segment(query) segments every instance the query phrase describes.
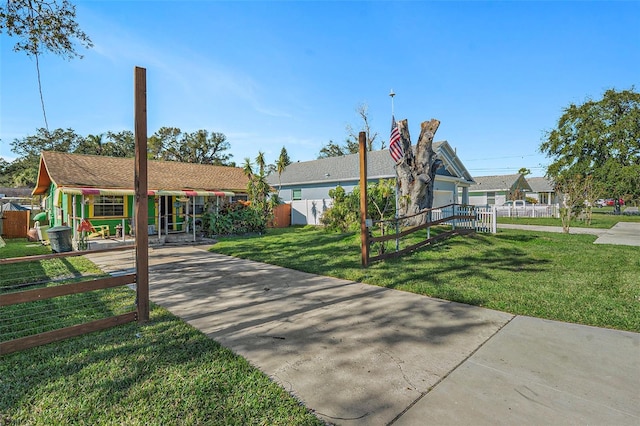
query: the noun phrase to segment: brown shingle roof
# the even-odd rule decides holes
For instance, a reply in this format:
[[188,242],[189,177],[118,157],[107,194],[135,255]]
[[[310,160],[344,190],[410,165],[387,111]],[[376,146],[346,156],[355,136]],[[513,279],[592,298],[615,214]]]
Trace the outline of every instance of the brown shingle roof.
[[[134,159],[44,151],[41,155],[40,167],[37,184],[34,194],[44,194],[52,181],[59,187],[80,187],[130,189],[134,189]],[[248,179],[241,168],[233,167],[150,160],[148,164],[148,190],[175,190],[190,189],[228,191],[246,193]]]

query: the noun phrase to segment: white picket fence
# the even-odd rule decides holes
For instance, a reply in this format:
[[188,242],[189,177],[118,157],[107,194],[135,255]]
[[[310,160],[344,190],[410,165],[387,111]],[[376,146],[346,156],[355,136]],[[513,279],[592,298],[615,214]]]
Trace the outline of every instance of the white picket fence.
[[560,217],[558,204],[550,205],[544,205],[530,204],[532,205],[516,206],[494,206],[496,213],[498,217],[529,217],[533,218],[544,217],[551,217],[558,218]]
[[[496,212],[493,207],[461,206],[457,204],[455,213],[452,206],[433,210],[432,216],[432,220],[436,220],[454,215],[460,213],[468,213],[472,208],[476,213],[476,219],[473,221],[464,221],[456,220],[452,225],[468,228],[474,228],[478,232],[485,232],[496,233]],[[332,204],[332,199],[318,199],[314,200],[299,200],[291,202],[291,225],[321,225],[320,219],[322,215]]]
[[454,228],[459,227],[469,229],[475,229],[476,232],[493,233],[497,233],[496,215],[495,210],[491,207],[487,208],[467,205],[452,205],[446,207],[432,210],[432,220],[437,220],[457,215],[465,215],[472,216],[475,211],[475,219],[469,220],[462,220],[458,219],[454,220],[450,223]]

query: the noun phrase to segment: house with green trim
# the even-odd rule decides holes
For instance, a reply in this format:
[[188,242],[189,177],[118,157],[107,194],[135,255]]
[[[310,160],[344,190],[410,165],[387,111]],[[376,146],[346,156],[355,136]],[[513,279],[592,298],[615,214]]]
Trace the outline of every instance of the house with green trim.
[[469,204],[479,206],[500,206],[510,200],[525,200],[525,194],[532,191],[531,187],[523,174],[509,174],[511,175],[474,176],[475,183],[470,186],[469,191]]
[[[32,194],[44,197],[43,206],[51,226],[70,225],[76,235],[79,224],[86,219],[95,227],[108,230],[110,235],[115,235],[116,227],[120,227],[124,233],[131,233],[134,221],[134,159],[47,151],[41,153],[37,182]],[[201,216],[206,208],[238,200],[246,200],[248,179],[241,168],[176,162],[149,160],[147,165],[148,205],[148,233],[160,235],[175,232],[189,232],[196,229]]]

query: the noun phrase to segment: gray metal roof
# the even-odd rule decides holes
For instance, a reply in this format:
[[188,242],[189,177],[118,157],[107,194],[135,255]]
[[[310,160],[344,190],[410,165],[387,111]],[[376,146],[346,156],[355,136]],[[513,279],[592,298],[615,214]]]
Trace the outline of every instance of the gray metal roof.
[[[266,179],[270,185],[314,184],[324,182],[332,182],[351,181],[359,179],[359,153],[336,157],[332,157],[303,162],[296,162],[288,165],[279,178],[277,173],[272,174]],[[394,163],[387,149],[367,152],[367,171],[368,179],[382,179],[395,178]],[[440,155],[439,152],[447,148],[452,152],[446,141],[441,141],[433,143],[433,148],[437,156],[445,162],[445,168],[447,164],[447,160],[451,155]],[[457,174],[463,176],[457,176],[454,172],[452,175],[471,182],[473,181],[470,175],[458,159],[456,166],[458,170],[462,168]]]
[[531,187],[532,192],[553,192],[555,191],[553,182],[549,179],[545,177],[531,177],[526,179]]
[[[521,174],[512,174],[508,175],[504,175],[482,176],[474,177],[476,184],[470,186],[470,191],[507,191],[512,189],[516,183],[522,176]],[[527,182],[523,179],[525,184],[528,186]]]

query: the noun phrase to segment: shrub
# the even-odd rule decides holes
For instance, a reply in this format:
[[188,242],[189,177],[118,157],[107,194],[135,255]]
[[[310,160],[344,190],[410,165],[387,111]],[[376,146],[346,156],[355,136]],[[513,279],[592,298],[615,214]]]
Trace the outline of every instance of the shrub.
[[261,233],[266,230],[267,218],[263,215],[261,211],[253,207],[250,203],[240,201],[222,206],[217,212],[203,214],[203,230],[208,236],[219,235],[240,235],[250,233]]

